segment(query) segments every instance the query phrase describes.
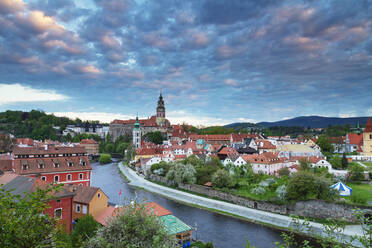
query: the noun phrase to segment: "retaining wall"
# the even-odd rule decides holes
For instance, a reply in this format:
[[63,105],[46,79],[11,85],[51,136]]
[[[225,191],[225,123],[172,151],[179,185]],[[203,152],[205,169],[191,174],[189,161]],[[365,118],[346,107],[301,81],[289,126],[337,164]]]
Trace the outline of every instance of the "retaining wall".
[[[354,210],[355,206],[334,203],[318,200],[300,201],[293,204],[282,205],[271,203],[264,201],[257,201],[234,195],[230,193],[219,191],[209,187],[192,184],[186,184],[180,183],[178,188],[204,195],[213,198],[233,203],[239,205],[260,210],[276,213],[289,215],[289,214],[306,217],[321,218],[330,218],[339,220],[343,218],[347,221],[355,221]],[[175,184],[173,181],[169,181],[164,177],[154,175],[150,175],[150,180],[160,182],[170,186]],[[363,211],[371,211],[371,208],[364,208]]]

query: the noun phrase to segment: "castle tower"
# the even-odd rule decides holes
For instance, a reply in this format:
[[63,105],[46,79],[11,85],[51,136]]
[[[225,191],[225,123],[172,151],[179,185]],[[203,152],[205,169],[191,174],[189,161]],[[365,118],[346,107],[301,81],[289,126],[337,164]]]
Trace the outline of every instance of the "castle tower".
[[368,156],[372,156],[372,125],[371,120],[372,119],[368,118],[366,126],[363,132],[363,155]]
[[157,108],[156,113],[156,123],[161,126],[163,126],[165,123],[165,110],[164,101],[161,93],[160,91],[160,96],[159,96]]
[[136,118],[136,121],[134,125],[133,132],[133,144],[135,148],[141,148],[141,133],[140,124],[138,119],[138,115]]

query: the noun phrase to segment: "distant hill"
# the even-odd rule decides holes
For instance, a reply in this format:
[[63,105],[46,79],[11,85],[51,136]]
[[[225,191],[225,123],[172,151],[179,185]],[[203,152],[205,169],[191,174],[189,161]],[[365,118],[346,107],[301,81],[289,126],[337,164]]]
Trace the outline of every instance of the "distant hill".
[[264,127],[257,124],[251,123],[233,123],[231,124],[225,125],[224,127],[228,128],[232,128],[236,130],[249,129],[247,130],[254,129],[259,129]]
[[287,127],[296,126],[316,128],[324,128],[329,126],[330,125],[334,126],[335,125],[343,125],[348,124],[351,126],[356,126],[358,122],[362,126],[366,125],[367,119],[369,117],[357,117],[345,118],[333,117],[311,116],[300,116],[302,117],[298,117],[291,119],[274,122],[263,122],[257,123],[258,125],[266,127],[277,126],[289,126]]
[[353,117],[347,118],[333,117],[311,116],[303,116],[294,118],[280,121],[272,122],[260,122],[255,124],[253,123],[233,123],[223,126],[229,128],[234,128],[235,130],[248,129],[258,129],[266,127],[279,126],[293,127],[294,126],[317,128],[325,128],[330,125],[334,126],[335,125],[343,125],[348,124],[351,126],[355,126],[359,123],[363,127],[366,123],[368,117]]

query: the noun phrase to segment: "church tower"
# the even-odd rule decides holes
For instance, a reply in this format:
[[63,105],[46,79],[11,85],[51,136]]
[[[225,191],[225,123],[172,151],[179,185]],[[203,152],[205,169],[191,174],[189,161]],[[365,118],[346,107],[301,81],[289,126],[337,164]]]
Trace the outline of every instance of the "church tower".
[[157,108],[156,113],[156,123],[161,126],[165,125],[165,110],[164,101],[161,93],[160,91],[160,96],[159,96]]
[[372,156],[372,125],[371,120],[372,119],[368,118],[366,126],[363,132],[363,155],[366,156]]
[[133,144],[135,148],[141,148],[141,133],[140,124],[138,119],[138,115],[136,118],[136,121],[134,125],[133,132]]

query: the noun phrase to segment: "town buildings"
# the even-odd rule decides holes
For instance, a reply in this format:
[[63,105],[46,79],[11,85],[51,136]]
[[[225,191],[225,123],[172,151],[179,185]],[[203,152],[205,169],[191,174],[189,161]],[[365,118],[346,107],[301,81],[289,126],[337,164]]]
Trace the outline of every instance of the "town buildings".
[[80,146],[84,147],[85,148],[88,155],[89,156],[95,156],[99,155],[99,143],[96,141],[92,139],[82,139],[80,142]]
[[372,156],[372,125],[371,120],[372,119],[368,118],[366,126],[363,132],[363,150],[362,155],[367,156]]
[[[168,138],[170,134],[173,130],[170,122],[166,118],[165,106],[162,94],[160,94],[156,110],[156,115],[152,116],[147,119],[139,119],[138,121],[140,125],[141,134],[143,135],[149,132],[157,131],[166,134]],[[128,135],[126,136],[131,136],[133,132],[134,126],[136,122],[135,118],[130,120],[115,120],[110,123],[109,131],[111,139],[115,141],[118,137]]]
[[97,124],[83,123],[84,124],[76,125],[68,125],[65,130],[64,129],[62,133],[65,137],[68,133],[69,134],[73,137],[77,135],[78,134],[91,134],[100,136],[101,138],[105,138],[106,136],[109,132],[109,127],[101,124]]
[[18,174],[21,175],[38,178],[48,183],[54,183],[62,184],[60,183],[79,185],[90,186],[91,170],[91,166],[87,156],[86,148],[78,146],[74,147],[54,146],[45,144],[44,147],[22,147],[16,146],[13,151],[13,171]]

